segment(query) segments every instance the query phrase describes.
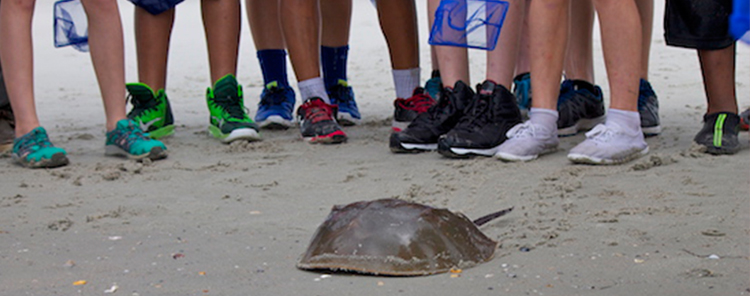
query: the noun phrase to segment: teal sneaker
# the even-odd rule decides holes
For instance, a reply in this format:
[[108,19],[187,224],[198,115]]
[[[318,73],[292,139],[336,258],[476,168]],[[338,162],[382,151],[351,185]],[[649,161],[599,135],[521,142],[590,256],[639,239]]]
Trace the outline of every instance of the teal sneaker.
[[37,127],[30,132],[14,140],[12,154],[15,159],[22,165],[29,168],[53,168],[67,165],[69,162],[64,149],[56,147],[51,143],[44,127]]
[[208,88],[206,98],[210,114],[210,121],[209,130],[212,135],[220,140],[224,143],[230,143],[234,141],[244,139],[244,140],[253,141],[261,140],[257,125],[247,114],[247,110],[244,105],[242,87],[237,82],[236,78],[232,74],[228,74],[217,81],[212,88]]
[[174,121],[170,105],[165,92],[162,88],[155,93],[148,85],[141,83],[130,83],[126,85],[133,108],[127,116],[138,124],[142,131],[147,132],[150,137],[156,139],[174,134]]
[[118,120],[115,129],[106,133],[105,154],[111,156],[119,155],[120,156],[125,156],[130,159],[142,159],[147,158],[154,160],[165,158],[167,156],[166,147],[162,142],[148,137],[138,126],[134,120],[127,119]]

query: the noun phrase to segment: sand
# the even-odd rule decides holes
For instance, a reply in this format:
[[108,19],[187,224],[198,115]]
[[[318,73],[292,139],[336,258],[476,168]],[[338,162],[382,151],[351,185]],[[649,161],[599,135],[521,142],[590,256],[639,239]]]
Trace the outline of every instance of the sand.
[[[388,55],[370,1],[356,0],[354,12],[349,73],[365,122],[347,129],[349,143],[333,146],[312,146],[300,140],[298,130],[263,131],[263,142],[225,145],[211,138],[206,130],[208,120],[203,95],[209,81],[198,0],[180,5],[172,45],[168,93],[176,116],[177,134],[164,140],[170,150],[168,159],[150,164],[103,156],[104,131],[102,106],[88,56],[68,48],[53,49],[51,39],[51,6],[39,3],[35,21],[36,93],[39,113],[55,144],[68,150],[71,165],[53,170],[26,170],[4,157],[0,177],[0,295],[101,295],[114,290],[114,295],[723,295],[750,295],[750,210],[748,180],[748,133],[740,134],[744,149],[734,156],[709,156],[690,146],[706,108],[696,54],[692,51],[664,46],[661,27],[662,2],[658,2],[652,42],[651,81],[659,96],[664,130],[660,136],[647,139],[652,151],[645,157],[621,166],[575,166],[566,159],[566,151],[582,140],[584,135],[561,139],[560,151],[528,163],[505,163],[489,158],[451,160],[434,153],[395,155],[387,150],[393,94]],[[514,212],[481,228],[488,236],[500,242],[494,260],[456,274],[408,278],[312,273],[296,269],[294,264],[333,205],[389,197],[395,197],[461,212],[472,218],[514,205]],[[262,80],[247,26],[244,22],[239,77],[245,87],[246,105],[254,115]],[[750,56],[747,45],[739,46],[737,87],[741,107],[747,108],[750,77]],[[131,4],[120,0],[127,41],[128,81],[136,80]],[[473,83],[480,82],[483,71],[482,52],[472,52]],[[597,81],[608,94],[597,31]],[[423,41],[423,77],[429,76],[429,49]],[[427,40],[424,5],[420,2],[421,39]]]

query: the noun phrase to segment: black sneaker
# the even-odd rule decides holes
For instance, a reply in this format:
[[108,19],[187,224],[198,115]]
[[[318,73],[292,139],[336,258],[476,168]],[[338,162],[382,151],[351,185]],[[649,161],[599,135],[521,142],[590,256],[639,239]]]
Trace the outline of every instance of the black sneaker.
[[418,115],[406,129],[400,132],[391,134],[389,147],[395,153],[428,151],[437,149],[438,138],[452,129],[463,115],[464,110],[474,95],[470,87],[460,81],[456,83],[454,88],[446,87],[441,91],[440,98],[436,104],[431,107],[425,112]]
[[12,149],[15,136],[15,122],[12,110],[9,104],[8,106],[0,107],[0,155],[10,151]]
[[394,102],[394,117],[392,123],[392,132],[399,132],[406,128],[417,116],[418,114],[426,112],[426,111],[437,102],[422,88],[418,86],[414,91],[412,97],[406,99],[402,98],[397,98]]
[[645,136],[655,136],[661,133],[660,119],[658,114],[659,106],[657,97],[649,82],[641,78],[640,82],[638,102],[638,110],[640,117],[642,130]]
[[347,137],[335,119],[338,111],[336,105],[332,105],[326,104],[320,97],[315,97],[308,100],[298,108],[297,113],[298,119],[300,123],[301,134],[304,140],[310,143],[337,144],[347,141]]
[[446,157],[457,158],[464,158],[475,155],[492,156],[497,152],[497,147],[507,139],[506,133],[514,126],[523,122],[521,114],[516,102],[516,98],[507,88],[490,81],[486,81],[482,84],[477,86],[477,93],[465,111],[464,115],[452,130],[439,138],[438,143],[438,152]]
[[579,131],[588,130],[605,121],[605,111],[601,88],[582,80],[565,80],[561,85],[560,95],[557,104],[557,109],[559,113],[558,124],[558,137],[571,136],[577,134]]
[[697,134],[694,139],[696,143],[707,148],[706,152],[714,155],[725,154],[735,154],[740,148],[738,134],[740,118],[737,114],[726,112],[718,112],[704,115],[704,123],[703,127]]

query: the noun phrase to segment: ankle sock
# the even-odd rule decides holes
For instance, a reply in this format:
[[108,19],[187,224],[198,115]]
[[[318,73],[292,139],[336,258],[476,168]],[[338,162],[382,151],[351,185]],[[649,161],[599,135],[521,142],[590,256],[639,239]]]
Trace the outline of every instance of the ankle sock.
[[420,68],[414,68],[410,69],[406,69],[400,70],[393,69],[392,72],[396,94],[396,98],[407,98],[411,97],[414,91],[420,84]]
[[284,49],[268,49],[257,51],[257,55],[261,68],[265,86],[272,82],[276,81],[279,87],[283,86],[288,87],[289,85],[287,73],[286,57],[287,53]]
[[341,80],[347,81],[347,64],[349,46],[333,47],[321,46],[321,64],[323,72],[324,86],[328,89],[338,84],[340,79]]
[[298,86],[300,91],[300,97],[302,98],[302,102],[304,102],[311,98],[315,97],[319,97],[324,100],[326,104],[330,104],[330,100],[327,93],[324,83],[323,79],[318,77],[298,82]]
[[542,108],[531,108],[529,112],[529,121],[534,124],[544,127],[547,131],[556,133],[557,129],[557,121],[559,117],[559,114],[557,110],[546,109]]
[[628,133],[633,134],[637,133],[641,133],[640,118],[639,112],[635,111],[630,111],[618,109],[613,109],[611,108],[607,110],[606,125],[615,125],[619,127]]

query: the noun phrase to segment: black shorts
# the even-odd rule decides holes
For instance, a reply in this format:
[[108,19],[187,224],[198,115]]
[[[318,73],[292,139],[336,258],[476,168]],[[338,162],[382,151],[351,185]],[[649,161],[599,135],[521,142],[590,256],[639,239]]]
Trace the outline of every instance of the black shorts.
[[667,0],[666,3],[664,23],[666,45],[697,49],[716,50],[725,48],[732,45],[735,40],[728,31],[729,16],[732,10],[732,0]]

